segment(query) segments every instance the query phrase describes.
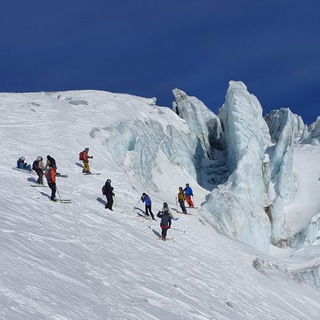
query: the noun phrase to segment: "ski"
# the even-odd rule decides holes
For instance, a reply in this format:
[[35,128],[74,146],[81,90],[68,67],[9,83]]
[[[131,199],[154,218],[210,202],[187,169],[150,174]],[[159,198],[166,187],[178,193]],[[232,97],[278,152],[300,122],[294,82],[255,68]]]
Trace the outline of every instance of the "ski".
[[162,239],[162,237],[158,237],[157,239],[159,240],[166,241],[170,240],[174,240],[174,238],[170,238]]
[[34,187],[47,187],[47,186],[39,184],[32,184],[29,186]]
[[36,175],[36,172],[23,169],[18,168],[16,167],[12,167],[13,170],[15,170],[26,173],[34,175]]
[[89,176],[94,175],[101,175],[101,173],[85,173],[81,172],[81,174]]
[[71,203],[72,202],[71,199],[57,199],[51,202],[65,203]]
[[190,213],[186,213],[186,214],[180,211],[177,211],[178,214],[189,215],[194,215]]
[[152,220],[151,217],[152,216],[147,216],[138,212],[137,211],[137,215],[146,219],[147,220]]
[[108,211],[106,212],[115,213],[123,213],[125,212],[121,209],[116,207],[111,210],[107,208],[104,209]]
[[64,178],[68,178],[68,175],[59,173],[56,173],[56,176],[59,177]]

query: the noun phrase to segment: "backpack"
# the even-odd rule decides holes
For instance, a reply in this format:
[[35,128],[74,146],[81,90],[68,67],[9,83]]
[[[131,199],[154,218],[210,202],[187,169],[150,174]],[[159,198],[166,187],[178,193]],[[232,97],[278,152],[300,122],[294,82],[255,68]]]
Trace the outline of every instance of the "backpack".
[[102,194],[105,195],[106,195],[106,188],[105,184],[102,188]]
[[83,162],[84,158],[84,151],[83,151],[79,153],[79,160],[82,160]]
[[39,162],[36,160],[33,162],[32,169],[32,170],[37,171]]

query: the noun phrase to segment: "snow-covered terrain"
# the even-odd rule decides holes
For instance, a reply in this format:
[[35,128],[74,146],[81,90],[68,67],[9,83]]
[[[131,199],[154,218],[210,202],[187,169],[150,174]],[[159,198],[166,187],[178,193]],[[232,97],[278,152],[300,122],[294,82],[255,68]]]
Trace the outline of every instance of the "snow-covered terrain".
[[[320,319],[320,284],[315,281],[319,276],[319,249],[316,241],[319,227],[307,232],[305,228],[317,223],[320,204],[317,196],[320,190],[317,179],[320,175],[317,160],[320,156],[316,133],[312,137],[313,145],[301,145],[293,150],[292,169],[297,192],[291,202],[283,206],[285,224],[281,232],[298,244],[295,248],[278,248],[268,245],[268,250],[258,251],[252,241],[259,238],[255,230],[249,238],[247,245],[225,236],[217,225],[213,228],[207,207],[214,202],[212,187],[224,182],[219,188],[221,195],[234,196],[229,190],[230,184],[244,196],[243,203],[247,206],[246,197],[253,194],[255,185],[252,180],[248,193],[242,193],[241,171],[230,171],[235,164],[229,157],[229,166],[217,157],[226,137],[221,134],[220,120],[216,116],[205,114],[199,123],[203,126],[207,121],[212,124],[209,135],[216,131],[217,137],[204,141],[199,135],[202,127],[192,126],[168,108],[156,106],[154,99],[150,99],[98,91],[74,91],[52,93],[0,94],[0,133],[2,157],[0,161],[1,216],[0,319],[8,320],[131,319],[172,319],[223,320],[274,319],[281,320]],[[54,203],[49,200],[50,188],[31,188],[37,176],[12,169],[21,155],[30,163],[39,156],[51,155],[56,159],[59,173],[68,174],[68,178],[57,178],[58,197],[72,200],[71,204]],[[153,201],[153,213],[160,211],[163,202],[168,202],[176,219],[167,235],[175,239],[164,242],[158,240],[160,232],[159,221],[151,221],[137,215],[143,212],[144,206],[139,200],[142,192],[148,193]],[[195,204],[199,208],[208,201],[202,209],[189,209],[190,215],[177,214],[176,197],[179,185],[184,187],[187,182],[193,188]],[[105,199],[101,194],[101,188],[107,178],[111,178],[115,193],[115,212],[104,209]],[[92,172],[101,172],[101,175],[83,176],[78,153],[88,146],[93,159],[90,163]],[[264,234],[262,242],[266,246],[267,233],[271,236],[271,227],[259,206],[258,227]],[[314,237],[308,241],[314,245],[305,247],[297,233],[301,230]],[[243,243],[241,228],[252,224],[241,225],[244,219],[234,220],[234,229]],[[255,205],[275,201],[265,199],[261,190],[256,190]],[[263,163],[265,159],[261,148],[251,150]],[[207,153],[210,140],[217,149],[211,155]],[[250,166],[252,154],[239,154],[239,159],[247,157]],[[302,219],[300,213],[307,205],[309,214]],[[311,269],[316,273],[312,278],[307,271]],[[263,145],[272,147],[271,142],[266,140]],[[259,120],[257,128],[265,125]],[[315,123],[313,132],[319,129]]]

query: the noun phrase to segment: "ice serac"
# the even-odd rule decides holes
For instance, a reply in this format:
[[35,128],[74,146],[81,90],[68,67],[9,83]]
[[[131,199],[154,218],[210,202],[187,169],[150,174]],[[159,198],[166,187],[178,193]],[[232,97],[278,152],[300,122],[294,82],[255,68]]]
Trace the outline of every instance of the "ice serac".
[[240,241],[263,251],[268,251],[271,229],[269,218],[264,210],[266,198],[265,193],[270,184],[265,179],[264,173],[265,161],[265,151],[271,142],[268,128],[262,116],[262,108],[257,98],[248,92],[246,86],[241,82],[230,81],[227,93],[226,100],[219,113],[221,124],[223,131],[222,136],[223,148],[230,175],[226,183],[213,190],[209,199],[202,209],[202,213],[207,220],[229,237]]
[[274,186],[277,196],[275,200],[268,209],[271,217],[272,225],[271,243],[278,246],[286,245],[288,236],[285,232],[285,224],[286,218],[284,210],[284,206],[288,204],[293,200],[296,189],[294,173],[293,172],[293,154],[295,143],[297,136],[297,124],[296,117],[289,109],[283,110],[282,116],[278,119],[282,119],[278,123],[280,129],[277,135],[277,143],[269,150],[270,154],[270,159],[269,168],[272,182]]
[[290,116],[290,120],[292,128],[293,128],[295,141],[297,142],[301,140],[305,137],[305,134],[308,130],[301,117],[292,113],[289,108],[282,108],[279,110],[274,110],[270,112],[270,113],[266,115],[265,120],[269,128],[272,142],[276,143],[279,139],[281,133],[287,121],[286,119]]
[[206,158],[213,159],[213,149],[222,150],[222,146],[220,137],[221,133],[221,126],[219,118],[199,100],[195,97],[191,97],[181,90],[177,89],[173,89],[173,93],[176,101],[173,104],[173,111],[186,121],[191,133],[191,143],[193,143],[194,147],[197,151],[197,157]]
[[[145,187],[156,192],[160,192],[155,176],[161,176],[161,182],[165,184],[170,182],[171,177],[165,174],[165,167],[166,163],[176,164],[177,168],[183,170],[187,171],[190,176],[197,180],[197,165],[195,160],[193,147],[189,145],[190,134],[189,130],[185,123],[181,123],[179,118],[169,108],[154,106],[154,99],[144,99],[137,97],[124,97],[118,96],[116,101],[112,101],[115,115],[113,125],[104,127],[102,125],[92,130],[91,137],[103,142],[113,161],[121,167],[133,178]],[[122,108],[124,104],[127,108]]]
[[304,142],[307,143],[314,145],[320,145],[320,117],[317,117],[316,121],[310,125],[308,129],[309,133],[308,137],[306,138]]

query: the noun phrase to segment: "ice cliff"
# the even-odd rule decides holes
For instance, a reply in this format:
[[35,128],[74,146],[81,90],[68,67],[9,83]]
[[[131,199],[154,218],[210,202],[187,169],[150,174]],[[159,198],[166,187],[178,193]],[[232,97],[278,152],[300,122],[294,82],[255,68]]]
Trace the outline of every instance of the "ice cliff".
[[[319,132],[319,119],[309,128],[304,124],[301,117],[293,114],[288,108],[273,111],[264,118],[262,112],[262,108],[257,98],[249,93],[245,85],[241,82],[231,81],[226,95],[226,99],[217,116],[213,114],[202,102],[178,89],[173,90],[176,99],[173,110],[188,123],[193,141],[193,149],[196,140],[201,147],[203,155],[212,156],[217,149],[222,150],[223,156],[222,161],[225,165],[228,175],[227,180],[213,188],[209,198],[202,208],[202,215],[214,226],[228,236],[263,251],[268,251],[270,244],[281,247],[294,246],[298,243],[303,243],[300,237],[307,239],[309,243],[317,240],[318,226],[312,219],[304,219],[302,224],[292,224],[288,226],[288,222],[293,214],[286,208],[294,200],[298,187],[298,181],[293,169],[294,153],[295,148],[298,143],[309,143],[318,144]],[[209,123],[214,124],[210,128]],[[302,211],[297,215],[303,215]]]

